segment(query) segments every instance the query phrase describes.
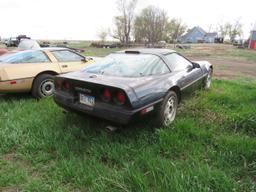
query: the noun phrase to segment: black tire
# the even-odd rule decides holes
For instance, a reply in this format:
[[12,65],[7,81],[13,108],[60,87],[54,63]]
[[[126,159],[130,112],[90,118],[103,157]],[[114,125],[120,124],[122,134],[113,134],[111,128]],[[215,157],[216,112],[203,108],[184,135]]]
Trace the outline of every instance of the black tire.
[[211,86],[212,82],[213,69],[211,68],[210,68],[207,76],[204,83],[204,89],[209,90]]
[[52,96],[54,91],[54,76],[49,74],[41,74],[34,80],[32,90],[32,94],[35,98],[40,99],[46,97]]
[[[157,127],[165,127],[169,125],[169,124],[173,122],[176,116],[177,109],[178,105],[178,98],[176,92],[172,91],[169,91],[167,95],[166,95],[164,99],[156,109],[156,118],[155,123]],[[166,111],[168,107],[167,105],[169,105],[169,115],[171,115],[167,117],[167,111]],[[173,105],[171,106],[170,107],[170,102],[173,102]],[[171,108],[171,112],[170,110]]]

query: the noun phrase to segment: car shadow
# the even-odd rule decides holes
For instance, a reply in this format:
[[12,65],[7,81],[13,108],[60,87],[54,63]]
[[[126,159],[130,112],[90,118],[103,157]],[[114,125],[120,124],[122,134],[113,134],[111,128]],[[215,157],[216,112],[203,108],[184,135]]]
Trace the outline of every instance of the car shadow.
[[[95,135],[94,133],[99,134],[103,132],[108,133],[106,134],[117,135],[127,137],[127,136],[136,134],[137,135],[141,133],[150,133],[148,134],[154,133],[157,128],[154,126],[152,118],[153,114],[136,120],[126,125],[122,125],[118,124],[99,118],[91,116],[78,113],[78,114],[74,113],[70,112],[72,113],[67,112],[66,115],[66,119],[68,119],[67,124],[73,125],[82,129],[83,132],[87,134],[91,134]],[[85,126],[80,126],[82,125],[87,125]]]
[[29,93],[10,93],[6,94],[0,94],[0,100],[20,100],[29,99],[33,99],[32,95]]

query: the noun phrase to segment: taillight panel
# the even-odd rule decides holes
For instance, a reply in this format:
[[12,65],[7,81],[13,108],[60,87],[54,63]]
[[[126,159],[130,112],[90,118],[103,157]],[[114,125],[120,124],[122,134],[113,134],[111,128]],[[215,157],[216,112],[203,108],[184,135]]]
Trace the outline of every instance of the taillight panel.
[[59,79],[58,78],[55,82],[55,88],[56,90],[60,90],[62,86],[62,81]]
[[100,92],[101,98],[101,100],[104,102],[109,103],[111,102],[117,105],[125,105],[127,102],[127,97],[124,91],[121,90],[116,88],[105,88]]
[[70,85],[67,81],[63,81],[62,84],[62,89],[65,91],[69,91],[70,89]]
[[117,103],[119,105],[124,105],[126,101],[126,96],[124,92],[120,90],[118,91],[117,92],[114,99],[115,103]]
[[107,88],[105,88],[102,93],[102,97],[101,95],[102,100],[106,102],[110,102],[112,98],[112,94],[110,90]]

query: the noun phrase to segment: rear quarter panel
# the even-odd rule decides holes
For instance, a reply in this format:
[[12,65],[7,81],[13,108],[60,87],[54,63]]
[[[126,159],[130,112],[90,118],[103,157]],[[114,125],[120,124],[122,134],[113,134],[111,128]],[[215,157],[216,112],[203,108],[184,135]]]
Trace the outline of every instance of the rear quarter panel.
[[136,95],[138,99],[138,102],[134,102],[133,108],[141,107],[148,104],[158,101],[162,100],[170,89],[178,84],[179,74],[177,73],[167,73],[169,74],[159,75],[148,77],[148,80],[143,84],[140,83],[138,86],[132,86]]
[[[28,91],[30,90],[32,86],[33,80],[38,74],[43,72],[46,71],[52,71],[59,74],[60,70],[58,64],[54,63],[38,63],[34,64],[28,63],[24,63],[22,64],[12,64],[4,65],[0,67],[0,75],[1,79],[0,90],[2,92]],[[11,82],[9,82],[14,80],[16,80],[17,84],[11,84]]]

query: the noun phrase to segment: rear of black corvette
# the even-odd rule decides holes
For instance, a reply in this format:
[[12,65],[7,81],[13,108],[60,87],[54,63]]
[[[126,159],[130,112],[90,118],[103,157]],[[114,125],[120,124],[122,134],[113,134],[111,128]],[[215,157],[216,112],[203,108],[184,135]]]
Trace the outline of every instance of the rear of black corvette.
[[[176,114],[178,104],[183,96],[192,92],[202,86],[208,89],[211,83],[212,67],[210,63],[206,62],[199,62],[200,64],[194,63],[178,55],[174,51],[168,50],[155,50],[147,49],[147,50],[119,52],[108,56],[99,63],[86,67],[84,70],[55,77],[55,86],[56,90],[54,96],[55,102],[65,109],[83,113],[105,119],[120,124],[127,124],[136,117],[139,117],[155,111],[154,121],[157,127],[167,126],[174,121]],[[167,62],[166,55],[181,59],[178,63],[175,58],[171,63]],[[170,69],[171,66],[183,66],[183,68],[175,71]]]
[[140,116],[143,116],[153,110],[153,104],[134,109],[131,104],[130,100],[127,94],[126,90],[116,87],[99,84],[83,81],[72,79],[64,78],[60,76],[55,78],[55,89],[54,99],[57,104],[65,109],[70,111],[81,112],[90,115],[105,119],[120,124],[126,124]]

